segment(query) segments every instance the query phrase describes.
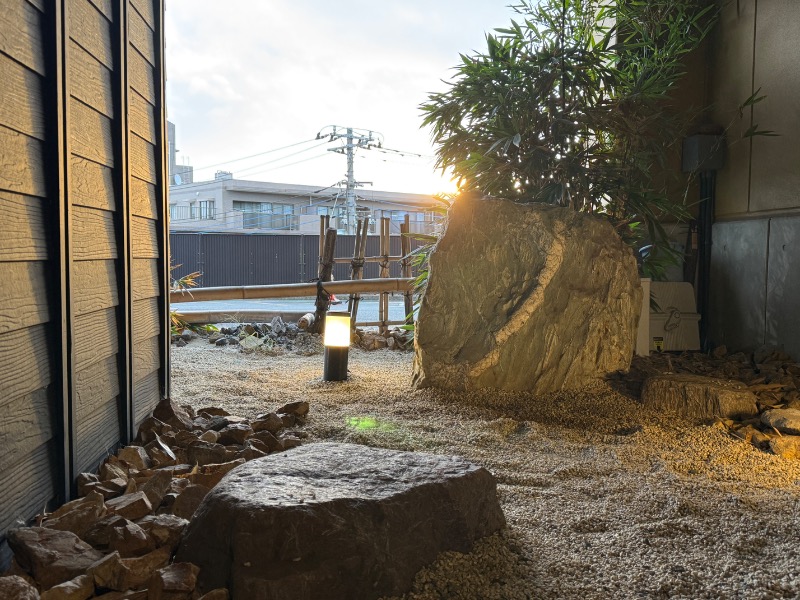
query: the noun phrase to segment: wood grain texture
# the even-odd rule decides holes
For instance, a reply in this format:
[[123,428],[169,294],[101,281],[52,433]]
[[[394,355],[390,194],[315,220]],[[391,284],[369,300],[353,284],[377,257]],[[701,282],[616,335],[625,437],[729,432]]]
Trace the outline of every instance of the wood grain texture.
[[78,205],[112,211],[116,208],[114,190],[113,171],[107,167],[78,156],[72,155],[70,159],[70,199],[74,205]]
[[74,370],[80,371],[119,352],[117,309],[113,307],[79,316],[75,319],[73,328],[76,333],[74,340]]
[[72,272],[74,309],[76,316],[82,315],[118,305],[118,290],[114,260],[102,260],[100,261],[81,261],[74,263]]
[[157,184],[157,172],[156,147],[134,133],[129,138],[129,156],[131,168],[131,174],[136,177],[153,184]]
[[0,448],[4,448],[0,455],[0,473],[5,471],[12,467],[17,461],[22,460],[53,437],[52,425],[55,419],[51,412],[51,405],[47,390],[42,389],[13,400],[3,405],[3,419],[0,419]]
[[158,297],[160,296],[160,285],[158,271],[158,260],[154,259],[134,259],[132,263],[131,284],[133,299],[136,300]]
[[50,316],[47,298],[48,294],[47,285],[47,263],[40,261],[34,262],[0,262],[0,321],[0,334],[20,330],[49,321]]
[[51,364],[46,325],[38,325],[29,328],[0,334],[0,365],[4,365],[0,372],[0,398],[7,402],[46,387],[51,381]]
[[129,191],[130,195],[131,214],[141,217],[149,218],[154,220],[158,218],[158,200],[155,186],[133,176],[130,181]]
[[117,251],[114,213],[108,211],[76,206],[73,210],[72,219],[73,241],[73,257],[74,261],[95,260],[117,259]]
[[0,212],[4,219],[2,236],[0,234],[0,261],[27,261],[44,260],[48,258],[45,222],[45,208],[48,204],[42,199],[0,191]]
[[129,51],[128,56],[128,70],[130,85],[136,91],[153,106],[157,104],[156,99],[155,74],[153,68],[135,48]]
[[144,340],[138,341],[134,347],[133,360],[133,379],[134,383],[139,381],[159,369],[160,363],[160,345],[159,336],[155,336]]
[[134,423],[137,428],[144,419],[150,415],[161,398],[161,394],[159,386],[159,373],[157,369],[137,381],[133,383],[134,413]]
[[16,525],[17,520],[26,521],[42,511],[56,494],[53,484],[56,478],[54,442],[50,441],[14,462],[9,468],[0,472],[0,489],[4,490],[0,498],[0,532],[4,535],[6,531]]
[[71,40],[69,46],[69,58],[68,62],[70,71],[71,92],[72,96],[110,118],[114,118],[114,112],[112,88],[112,74],[109,69],[81,47]]
[[43,156],[44,148],[42,142],[28,136],[24,135],[0,125],[0,190],[14,192],[31,196],[45,197],[46,193],[44,178]]
[[35,72],[4,55],[0,54],[0,79],[3,89],[0,105],[0,123],[10,128],[41,140],[44,140],[45,125],[42,90],[42,77]]
[[18,61],[41,75],[45,75],[45,64],[42,40],[42,13],[33,6],[24,0],[4,0],[0,14],[0,52],[4,53]]
[[128,31],[130,43],[134,46],[151,65],[155,66],[155,49],[154,32],[142,17],[140,13],[136,9],[128,11]]
[[116,397],[119,393],[119,385],[118,362],[116,355],[114,355],[93,363],[84,369],[75,373],[75,382],[76,398],[75,402],[76,414],[78,424],[91,414],[97,411],[102,405]]
[[113,453],[119,445],[120,437],[118,398],[113,398],[98,406],[96,410],[80,419],[77,426],[77,467],[80,472],[94,472],[108,455]]
[[90,0],[93,5],[110,21],[113,21],[112,0]]
[[130,92],[129,121],[131,130],[139,136],[153,145],[157,141],[156,134],[155,111],[154,107],[135,91]]
[[133,341],[136,343],[150,338],[156,336],[160,333],[160,325],[157,299],[148,299],[132,302],[132,321],[133,325],[132,334]]
[[155,6],[153,0],[131,0],[131,4],[153,31],[155,30]]
[[107,18],[88,0],[70,0],[69,9],[69,27],[70,37],[95,58],[108,68],[113,70],[114,66],[113,59],[114,57],[112,43],[111,26]]
[[114,167],[114,154],[112,130],[112,121],[102,114],[72,97],[69,102],[70,111],[69,118],[71,137],[71,149],[73,154],[109,167]]
[[139,217],[131,217],[131,224],[132,258],[152,258],[157,259],[160,255],[156,228],[159,222]]

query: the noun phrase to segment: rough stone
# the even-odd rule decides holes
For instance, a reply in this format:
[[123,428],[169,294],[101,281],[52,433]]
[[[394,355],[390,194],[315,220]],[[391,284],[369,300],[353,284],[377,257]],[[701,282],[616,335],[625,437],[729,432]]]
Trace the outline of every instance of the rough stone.
[[775,409],[765,411],[761,416],[761,422],[766,425],[774,428],[783,433],[794,435],[800,435],[800,409],[790,408],[784,409]]
[[224,446],[220,444],[199,441],[190,445],[187,449],[187,456],[189,463],[203,466],[209,464],[214,464],[224,462],[226,455],[226,451]]
[[89,575],[82,575],[71,580],[53,587],[42,593],[41,600],[86,600],[94,596],[95,589],[93,578]]
[[254,432],[267,431],[274,434],[283,428],[283,422],[279,416],[273,412],[258,415],[252,423],[252,428]]
[[164,496],[169,491],[173,473],[167,470],[162,470],[156,472],[140,489],[147,497],[150,504],[153,509],[157,508],[161,503]]
[[157,569],[162,568],[168,564],[172,551],[168,546],[163,546],[141,557],[122,559],[119,561],[120,567],[120,578],[118,581],[119,587],[126,590],[128,589],[137,590],[145,587],[148,583],[152,575]]
[[130,520],[135,520],[145,516],[152,511],[152,506],[144,492],[140,491],[133,494],[125,495],[108,501],[106,505],[111,512]]
[[176,454],[164,440],[160,436],[155,435],[154,439],[144,447],[147,452],[154,465],[158,467],[173,465],[178,462]]
[[474,541],[503,527],[505,523],[497,498],[495,480],[489,472],[460,458],[388,450],[348,444],[321,443],[251,461],[231,472],[206,498],[190,524],[178,550],[176,560],[192,562],[200,567],[200,592],[228,586],[235,600],[262,598],[348,600],[373,599],[385,595],[398,595],[408,590],[417,571],[443,551],[469,552]]
[[415,330],[416,337],[413,380],[416,387],[436,387],[454,389],[494,388],[544,393],[581,387],[610,373],[629,368],[634,349],[642,294],[635,257],[606,220],[564,208],[537,204],[522,205],[511,200],[487,199],[462,193],[450,210],[446,228],[430,257],[430,271]]
[[784,436],[778,436],[774,437],[769,440],[769,449],[775,454],[784,458],[789,459],[800,460],[800,436],[790,435],[786,435]]
[[82,538],[86,531],[105,516],[107,512],[103,495],[95,491],[90,491],[85,497],[65,504],[49,515],[42,523],[44,527],[64,531],[69,531]]
[[16,600],[39,600],[40,596],[37,589],[21,577],[13,575],[11,576],[0,577],[0,598],[6,598]]
[[107,481],[115,479],[122,479],[127,481],[128,477],[128,470],[119,460],[116,456],[110,456],[102,465],[99,471],[99,477],[101,481]]
[[140,526],[126,520],[118,526],[112,528],[110,533],[108,547],[109,550],[118,552],[122,558],[126,558],[140,556],[149,552],[155,548],[155,543]]
[[260,431],[254,434],[249,441],[257,440],[263,443],[267,448],[269,452],[280,452],[284,450],[283,444],[281,442],[277,437],[268,431],[264,430],[265,431]]
[[650,377],[644,383],[641,395],[642,402],[646,405],[658,410],[667,411],[697,419],[725,418],[740,419],[757,415],[756,397],[742,382],[728,381],[708,377],[686,374],[669,374]]
[[172,514],[183,519],[190,520],[203,500],[211,489],[202,485],[188,485],[185,489],[178,494],[171,508]]
[[174,515],[152,515],[141,519],[137,524],[150,535],[159,547],[166,547],[170,549],[170,553],[175,550],[188,524],[187,520]]
[[12,529],[8,533],[8,542],[20,566],[32,575],[42,589],[47,589],[83,574],[93,563],[102,558],[102,554],[70,532],[37,527]]
[[147,444],[155,439],[156,435],[164,435],[169,432],[174,432],[175,430],[172,426],[167,424],[152,416],[147,418],[140,424],[137,439],[139,441],[143,444]]
[[296,401],[285,404],[275,412],[281,414],[292,414],[296,416],[304,417],[309,412],[310,406],[307,401]]
[[193,425],[191,417],[188,412],[174,401],[167,399],[162,399],[153,411],[153,417],[171,426],[177,430],[191,430]]
[[80,473],[76,479],[77,487],[79,496],[86,496],[89,492],[91,488],[86,487],[90,484],[99,483],[99,478],[97,474],[91,473]]
[[118,457],[119,459],[128,463],[134,468],[140,471],[151,467],[151,460],[142,446],[129,446],[121,449],[118,453]]
[[220,431],[220,436],[218,442],[223,445],[233,445],[231,444],[243,445],[245,441],[253,432],[252,428],[248,425],[243,423],[231,424]]
[[210,489],[216,486],[225,475],[237,467],[245,463],[245,459],[240,458],[232,461],[220,464],[210,464],[199,468],[196,473],[189,474],[185,478],[193,484],[197,484]]
[[171,600],[175,598],[180,598],[193,592],[197,584],[198,568],[195,564],[183,562],[177,562],[158,570],[153,575],[149,584],[149,600]]

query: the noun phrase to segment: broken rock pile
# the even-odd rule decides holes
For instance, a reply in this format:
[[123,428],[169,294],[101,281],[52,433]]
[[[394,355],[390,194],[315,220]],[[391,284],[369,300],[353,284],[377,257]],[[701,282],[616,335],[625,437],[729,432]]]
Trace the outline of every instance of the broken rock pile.
[[800,364],[780,350],[763,348],[749,354],[741,353],[729,354],[724,346],[716,349],[709,355],[693,352],[676,355],[667,353],[635,358],[630,373],[620,377],[633,386],[632,393],[640,392],[643,403],[657,409],[675,412],[691,418],[714,420],[715,424],[735,438],[745,441],[760,449],[791,459],[800,459]]
[[[196,589],[199,567],[189,563],[173,562],[173,556],[186,527],[200,503],[228,472],[250,460],[299,446],[305,434],[295,428],[304,424],[310,406],[305,401],[293,402],[251,420],[234,416],[217,407],[196,411],[164,399],[141,425],[135,442],[104,461],[97,473],[83,473],[77,478],[79,498],[36,518],[34,526],[8,531],[8,542],[15,555],[10,571],[0,578],[0,598],[59,600],[87,600],[94,597],[109,600],[196,600],[201,597]],[[216,589],[202,596],[202,600],[228,600],[228,590]]]

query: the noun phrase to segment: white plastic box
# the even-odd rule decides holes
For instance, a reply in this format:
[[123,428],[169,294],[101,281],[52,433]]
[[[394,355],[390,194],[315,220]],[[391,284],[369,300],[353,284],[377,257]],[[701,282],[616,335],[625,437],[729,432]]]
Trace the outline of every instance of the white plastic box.
[[696,311],[694,291],[692,285],[686,282],[650,282],[650,289],[653,298],[658,308],[658,313],[652,308],[649,313],[649,350],[657,352],[662,351],[700,350],[699,329],[700,316]]

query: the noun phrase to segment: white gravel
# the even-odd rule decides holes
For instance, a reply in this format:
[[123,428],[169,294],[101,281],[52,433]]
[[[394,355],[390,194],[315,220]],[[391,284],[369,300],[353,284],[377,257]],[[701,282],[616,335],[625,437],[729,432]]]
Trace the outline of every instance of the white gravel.
[[602,382],[590,389],[538,397],[515,393],[454,393],[411,389],[411,353],[350,351],[350,381],[338,384],[321,382],[322,356],[243,354],[233,347],[218,348],[198,339],[182,349],[173,347],[172,398],[195,407],[220,406],[240,416],[251,416],[292,400],[308,399],[312,406],[305,430],[312,440],[337,440],[398,449],[461,455],[488,468],[498,479],[498,492],[509,526],[506,531],[479,542],[471,554],[448,553],[420,573],[407,600],[565,598],[800,598],[800,463],[766,454],[712,426],[701,426],[650,412]]

